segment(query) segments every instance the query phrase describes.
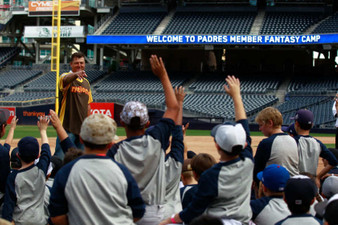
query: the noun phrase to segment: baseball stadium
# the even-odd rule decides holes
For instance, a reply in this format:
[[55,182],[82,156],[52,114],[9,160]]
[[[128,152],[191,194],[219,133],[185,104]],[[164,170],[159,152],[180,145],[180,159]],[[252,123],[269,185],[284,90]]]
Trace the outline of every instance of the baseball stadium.
[[[153,54],[163,59],[172,87],[184,87],[186,94],[183,105],[183,125],[189,124],[184,139],[187,149],[199,153],[208,153],[218,160],[219,155],[210,132],[212,128],[227,121],[235,123],[235,112],[233,100],[225,90],[227,75],[233,75],[239,79],[242,100],[248,120],[252,142],[253,154],[264,137],[256,120],[258,113],[269,106],[278,109],[283,117],[283,132],[295,122],[294,117],[300,109],[310,110],[314,115],[311,134],[329,148],[336,148],[337,118],[333,112],[335,100],[338,90],[338,1],[334,0],[60,0],[48,1],[22,0],[0,0],[0,108],[9,110],[8,125],[15,116],[18,120],[11,148],[15,148],[22,137],[35,136],[41,144],[39,129],[36,125],[40,116],[50,116],[50,109],[62,114],[64,110],[60,80],[62,75],[72,71],[72,54],[78,52],[84,53],[86,79],[89,83],[92,97],[89,114],[104,114],[117,122],[117,135],[120,141],[127,137],[120,115],[125,104],[130,101],[140,101],[148,107],[150,126],[158,124],[167,109],[166,100],[160,79],[153,74],[150,58]],[[49,124],[47,131],[52,156],[57,144],[57,131]],[[323,170],[323,162],[319,159],[317,171]]]

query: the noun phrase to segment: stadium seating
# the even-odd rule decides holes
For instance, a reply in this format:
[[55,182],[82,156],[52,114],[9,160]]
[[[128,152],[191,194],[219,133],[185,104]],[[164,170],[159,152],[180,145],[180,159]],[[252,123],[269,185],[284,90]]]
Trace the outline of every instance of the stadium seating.
[[194,35],[203,34],[249,34],[252,25],[255,18],[256,14],[255,12],[247,12],[243,13],[237,12],[176,12],[174,16],[162,34],[190,34]]
[[[48,73],[29,83],[24,86],[25,91],[55,91],[55,89],[56,77],[55,72],[48,72]],[[90,83],[92,83],[101,78],[105,73],[104,71],[92,70],[86,70],[86,74],[88,75],[87,79],[88,79]],[[59,73],[63,73],[67,71],[62,71]]]
[[317,76],[310,77],[312,78],[301,76],[297,77],[291,81],[287,89],[287,91],[291,94],[299,94],[297,95],[306,94],[316,94],[314,95],[330,93],[334,92],[338,90],[338,77],[325,77],[318,75]]
[[99,102],[113,102],[123,104],[131,100],[140,101],[146,104],[148,107],[153,108],[164,109],[164,103],[165,99],[163,93],[152,93],[148,94],[138,93],[118,93],[100,92],[96,92],[93,96],[94,101]]
[[[256,94],[261,94],[277,90],[280,83],[280,78],[263,77],[259,77],[259,79],[247,77],[241,79],[241,84],[242,92],[247,94],[251,93]],[[220,93],[224,92],[223,88],[225,77],[225,75],[206,75],[189,85],[189,89],[193,90],[197,93]]]
[[308,108],[309,106],[317,104],[324,101],[324,102],[327,101],[333,98],[326,96],[289,96],[291,97],[286,97],[286,101],[282,104],[277,107],[282,113],[292,111],[303,108]]
[[319,25],[312,33],[315,34],[334,33],[338,33],[338,13],[335,13],[335,14],[331,16],[320,24]]
[[[162,86],[158,78],[154,76],[151,72],[118,72],[111,75],[106,78],[95,85],[97,92],[162,92],[163,90]],[[175,78],[171,80],[173,86],[179,86],[183,82],[182,78]]]
[[[320,103],[315,104],[306,108],[310,110],[314,113],[314,127],[318,128],[319,127],[334,127],[335,119],[332,115],[332,111],[331,110],[333,102],[331,97],[331,99]],[[291,124],[295,122],[289,118],[296,116],[295,115],[297,110],[294,110],[287,113],[283,113],[283,118],[284,124]],[[306,107],[302,107],[300,108],[304,108]]]
[[300,13],[292,12],[266,12],[261,30],[260,29],[260,34],[269,35],[296,35],[301,34],[305,31],[311,26],[321,20],[324,17],[318,13],[308,13],[304,12]]
[[0,99],[0,105],[20,106],[33,104],[32,103],[32,102],[36,102],[40,104],[45,103],[49,103],[54,102],[54,98],[55,94],[54,92],[17,92],[13,94]]
[[33,70],[9,70],[0,73],[1,84],[0,85],[0,90],[2,90],[5,88],[13,88],[17,86],[26,82],[42,73],[41,71]]
[[0,50],[0,66],[3,65],[15,55],[19,52],[19,48],[15,47],[1,47]]
[[120,35],[129,34],[133,35],[142,34],[152,34],[166,14],[165,12],[141,12],[139,13],[135,12],[130,13],[122,13],[118,14],[102,33],[104,35]]
[[[234,117],[234,112],[233,103],[230,97],[225,94],[194,94],[188,95],[185,99],[183,109],[191,113],[197,113],[201,115],[210,117],[223,118],[227,120],[232,120]],[[270,106],[277,102],[278,100],[275,96],[267,95],[243,95],[243,100],[247,113],[247,114],[251,114],[256,113],[265,107]]]

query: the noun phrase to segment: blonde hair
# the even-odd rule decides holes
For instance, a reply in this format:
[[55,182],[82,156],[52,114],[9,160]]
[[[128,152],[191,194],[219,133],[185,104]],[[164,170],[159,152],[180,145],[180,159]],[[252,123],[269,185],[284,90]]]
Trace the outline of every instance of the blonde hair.
[[279,110],[273,107],[268,107],[259,112],[255,119],[256,122],[259,123],[266,123],[271,120],[273,123],[273,127],[281,127],[283,123],[283,119],[282,115]]

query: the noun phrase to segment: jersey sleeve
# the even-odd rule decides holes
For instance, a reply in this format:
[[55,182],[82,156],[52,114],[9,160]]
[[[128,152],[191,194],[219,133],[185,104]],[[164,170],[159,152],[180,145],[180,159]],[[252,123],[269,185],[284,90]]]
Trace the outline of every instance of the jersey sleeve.
[[88,104],[92,103],[93,101],[91,89],[89,89],[89,94],[88,92],[89,97],[88,100]]
[[66,153],[67,152],[69,148],[76,148],[76,146],[72,140],[68,137],[67,138],[60,142],[60,145],[64,153]]
[[40,156],[39,161],[37,164],[37,167],[42,170],[45,174],[46,176],[50,162],[51,155],[50,148],[49,144],[46,143],[41,146],[41,152]]
[[183,135],[182,126],[180,125],[178,125],[174,127],[172,131],[172,136],[171,149],[169,153],[167,154],[166,159],[166,160],[170,157],[174,159],[174,160],[183,164],[184,158],[184,152]]
[[146,130],[146,134],[151,136],[155,139],[159,141],[160,141],[162,149],[165,150],[166,150],[169,145],[169,138],[171,134],[171,130],[174,128],[175,124],[173,120],[171,119],[166,118],[162,118],[157,124],[150,128]]
[[8,175],[10,172],[10,158],[9,153],[10,147],[7,143],[2,146],[0,144],[0,192],[5,193],[6,182],[7,180]]
[[263,171],[266,166],[266,164],[268,161],[270,157],[271,153],[271,143],[266,140],[268,139],[263,139],[259,144],[254,158],[255,162],[254,169],[254,179],[257,183],[259,182],[257,176],[257,174],[261,171]]
[[128,184],[127,194],[128,204],[131,207],[133,215],[133,218],[142,218],[145,212],[145,204],[141,196],[140,191],[137,184],[135,180],[130,173],[127,168],[122,165],[118,163],[117,164],[123,172]]
[[330,152],[327,148],[321,141],[317,140],[318,144],[319,143],[321,147],[320,157],[321,157],[327,160],[330,165],[334,167],[337,166],[338,163],[336,158],[331,151]]
[[196,194],[193,198],[191,203],[184,210],[179,213],[180,218],[186,223],[189,223],[192,219],[201,215],[215,198],[218,194],[218,189],[217,185],[218,183],[217,179],[219,174],[219,170],[211,169],[210,169],[202,173],[197,188]]
[[255,220],[256,218],[265,207],[267,205],[268,205],[270,198],[266,197],[264,197],[259,199],[253,200],[250,201],[250,205],[252,210],[252,220]]
[[50,217],[54,217],[66,214],[68,213],[68,202],[65,196],[65,189],[67,182],[72,166],[73,164],[74,166],[75,161],[72,161],[60,169],[56,175],[54,181],[53,186],[50,192],[50,200],[48,208],[50,215]]
[[15,180],[17,172],[18,171],[13,171],[8,177],[6,185],[6,189],[4,198],[4,202],[2,212],[2,218],[11,222],[12,222],[13,218],[13,214],[15,206],[17,201],[15,189]]
[[61,74],[59,81],[59,87],[60,91],[64,91],[62,90],[66,87],[63,86],[63,80],[66,76],[68,73],[65,73]]
[[250,134],[248,121],[247,119],[243,119],[236,122],[242,124],[243,127],[246,133],[247,138],[246,143],[247,144],[243,151],[241,152],[241,156],[244,157],[251,158],[249,159],[254,160],[253,157],[253,153],[251,145],[251,141],[252,141]]

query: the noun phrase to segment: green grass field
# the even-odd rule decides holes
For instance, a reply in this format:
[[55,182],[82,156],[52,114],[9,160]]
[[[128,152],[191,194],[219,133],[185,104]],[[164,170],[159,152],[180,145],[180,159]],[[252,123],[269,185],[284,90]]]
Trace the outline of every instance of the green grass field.
[[[21,125],[16,127],[16,129],[14,133],[14,138],[16,139],[21,138],[27,136],[32,136],[38,138],[40,137],[39,131],[37,126],[29,125]],[[187,136],[209,136],[211,131],[207,130],[187,130]],[[49,126],[47,132],[48,137],[57,137],[56,132],[52,126]],[[310,133],[314,136],[325,137],[334,137],[335,134]],[[117,135],[120,136],[126,136],[125,131],[122,127],[118,127],[117,131]],[[251,132],[251,136],[263,136],[261,132]],[[334,143],[330,144],[326,144],[327,147],[332,148],[334,147]],[[6,130],[8,131],[9,127],[7,125]],[[7,133],[6,131],[6,136],[2,139],[5,139],[7,135],[8,132]]]

